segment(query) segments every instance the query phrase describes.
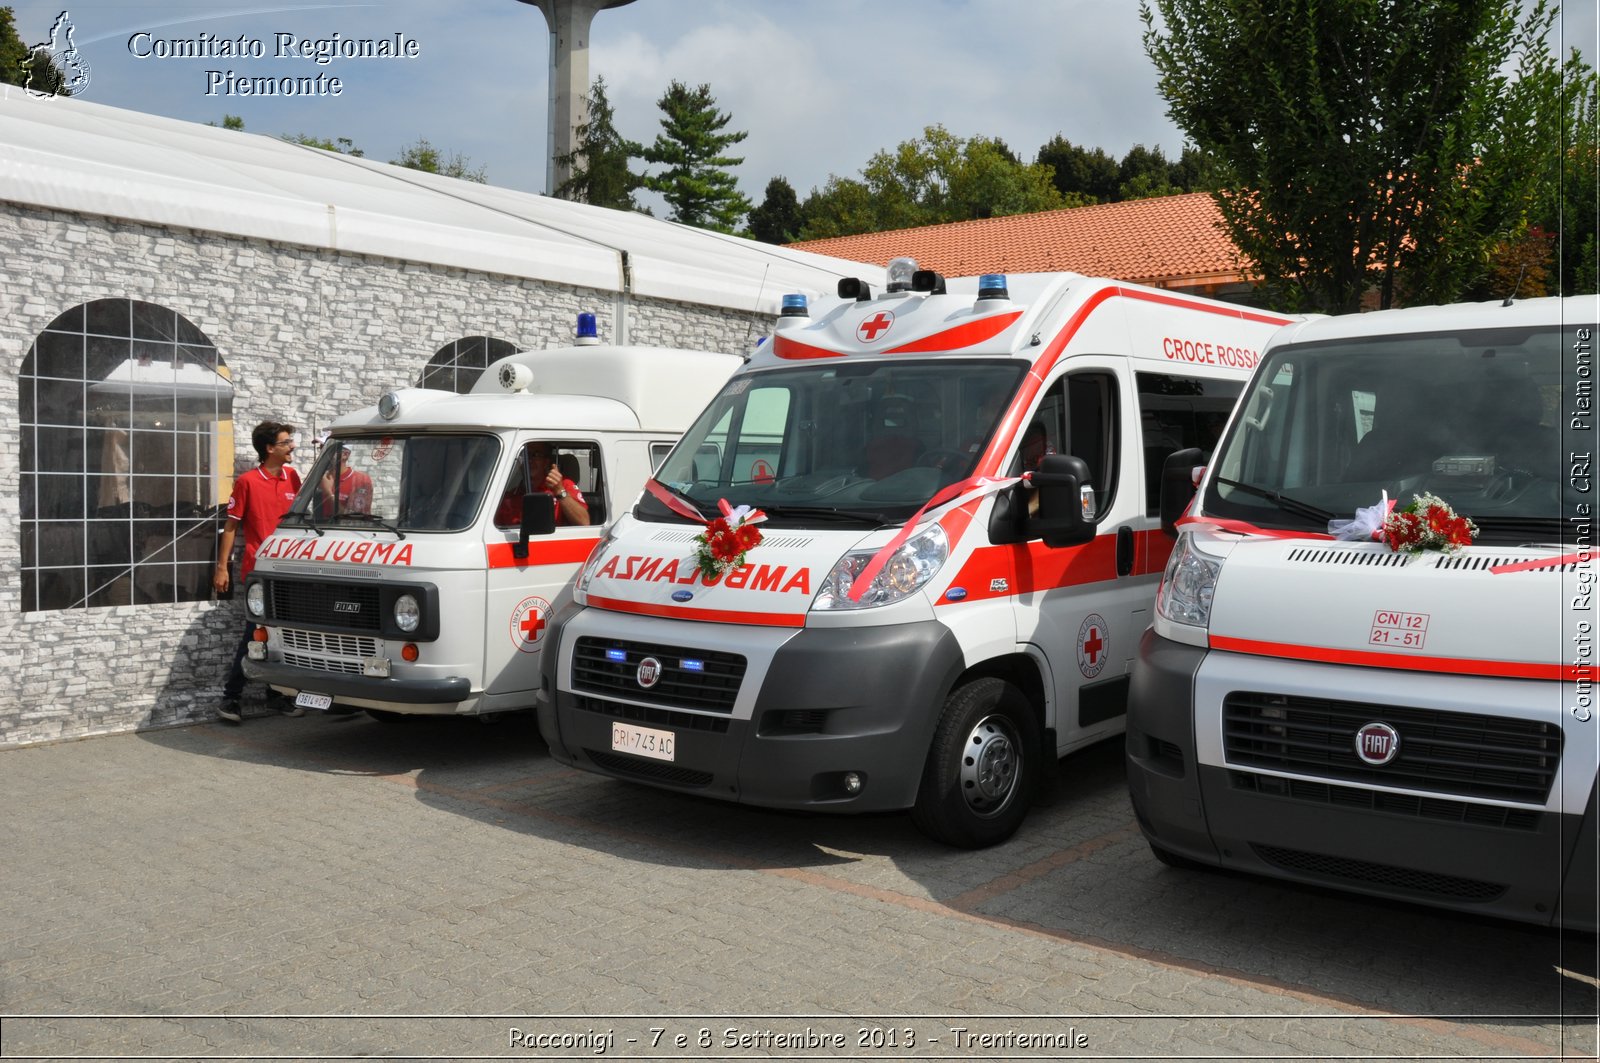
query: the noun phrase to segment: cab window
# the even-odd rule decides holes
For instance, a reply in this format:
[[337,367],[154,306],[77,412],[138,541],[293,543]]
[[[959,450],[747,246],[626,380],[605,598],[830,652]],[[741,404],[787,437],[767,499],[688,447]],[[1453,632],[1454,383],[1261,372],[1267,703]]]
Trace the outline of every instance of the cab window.
[[567,507],[557,506],[557,527],[603,524],[607,510],[600,447],[593,442],[564,440],[531,440],[522,446],[504,485],[495,512],[495,525],[501,528],[515,528],[520,524],[523,498],[531,492],[541,492],[554,499],[554,494],[547,490],[549,471],[555,469],[564,487],[586,512],[586,519],[579,521],[568,515]]

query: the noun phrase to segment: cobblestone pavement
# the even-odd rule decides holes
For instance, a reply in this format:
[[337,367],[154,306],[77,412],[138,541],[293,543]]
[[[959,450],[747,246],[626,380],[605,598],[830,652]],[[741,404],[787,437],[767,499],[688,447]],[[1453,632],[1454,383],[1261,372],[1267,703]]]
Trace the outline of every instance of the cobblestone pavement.
[[7,1058],[250,1058],[623,1059],[1596,1058],[1596,939],[1224,875],[1172,870],[1153,860],[1134,826],[1115,742],[1062,762],[1058,796],[1005,845],[981,852],[953,852],[922,839],[905,816],[824,817],[747,809],[618,783],[555,765],[531,724],[314,716],[199,726],[0,751],[0,795],[7,821],[0,870],[0,1054]]

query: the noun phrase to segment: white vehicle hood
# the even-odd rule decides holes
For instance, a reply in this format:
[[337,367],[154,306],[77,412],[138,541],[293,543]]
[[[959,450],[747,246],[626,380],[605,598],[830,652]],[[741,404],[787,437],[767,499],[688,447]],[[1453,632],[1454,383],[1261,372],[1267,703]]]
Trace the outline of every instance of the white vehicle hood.
[[[1535,548],[1469,547],[1453,555],[1395,553],[1383,544],[1249,538],[1234,545],[1217,579],[1209,635],[1213,649],[1344,664],[1474,675],[1556,679],[1563,674],[1563,570],[1551,550]],[[1530,561],[1543,567],[1512,569]]]

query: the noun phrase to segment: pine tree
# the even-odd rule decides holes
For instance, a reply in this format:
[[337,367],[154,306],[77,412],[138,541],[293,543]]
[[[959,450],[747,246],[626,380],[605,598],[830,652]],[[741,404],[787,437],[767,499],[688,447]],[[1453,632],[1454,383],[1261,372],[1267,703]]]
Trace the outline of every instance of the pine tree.
[[804,220],[796,192],[785,177],[779,176],[769,180],[763,202],[749,212],[749,224],[752,237],[759,241],[774,244],[790,243],[798,239]]
[[572,176],[555,190],[556,197],[609,208],[635,211],[640,208],[632,196],[635,191],[644,186],[645,178],[631,171],[629,160],[642,154],[642,146],[621,136],[614,124],[614,110],[607,97],[604,79],[597,76],[587,99],[588,121],[577,127],[577,142],[572,153],[559,157],[559,162],[569,167]]
[[708,83],[691,89],[675,79],[657,103],[664,114],[661,133],[641,154],[647,162],[666,167],[663,172],[645,177],[645,187],[662,195],[672,209],[669,220],[732,233],[751,209],[751,203],[739,190],[731,170],[745,160],[721,154],[725,149],[746,139],[747,132],[723,132],[732,116],[717,111]]

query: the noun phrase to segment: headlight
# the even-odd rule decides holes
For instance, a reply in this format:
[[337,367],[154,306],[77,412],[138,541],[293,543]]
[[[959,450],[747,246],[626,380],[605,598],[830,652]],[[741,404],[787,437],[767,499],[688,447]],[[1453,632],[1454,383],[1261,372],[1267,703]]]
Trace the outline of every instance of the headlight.
[[1203,627],[1208,626],[1216,582],[1220,571],[1220,563],[1203,554],[1193,545],[1193,535],[1183,534],[1179,538],[1168,561],[1157,596],[1156,609],[1161,616],[1174,623]]
[[256,581],[248,585],[246,593],[246,606],[250,615],[254,617],[265,617],[265,595],[264,584]]
[[418,601],[412,594],[406,593],[396,598],[394,605],[394,617],[396,625],[400,630],[408,633],[416,631],[420,624],[421,618],[421,610]]
[[586,592],[593,577],[601,566],[608,551],[615,541],[615,524],[603,535],[599,543],[593,548],[578,575],[576,586],[578,592]]
[[877,607],[894,603],[907,597],[932,578],[948,558],[948,539],[942,527],[935,524],[904,542],[888,560],[858,601],[852,601],[849,596],[855,580],[878,551],[873,550],[853,552],[844,556],[822,582],[812,607],[818,610],[842,610]]

